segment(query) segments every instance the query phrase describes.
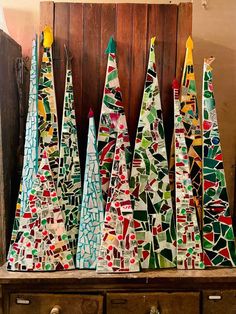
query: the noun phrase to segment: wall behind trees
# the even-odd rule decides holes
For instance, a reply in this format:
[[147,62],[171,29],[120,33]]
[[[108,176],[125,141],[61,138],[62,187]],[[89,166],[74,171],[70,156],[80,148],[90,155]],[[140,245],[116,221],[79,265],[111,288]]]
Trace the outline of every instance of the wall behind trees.
[[[193,0],[193,29],[194,51],[194,61],[198,91],[199,105],[201,109],[201,87],[203,59],[213,55],[216,59],[213,65],[214,71],[215,96],[217,105],[218,119],[220,131],[226,175],[230,199],[231,209],[235,207],[236,140],[236,124],[235,120],[236,116],[236,30],[235,26],[236,16],[236,0],[230,0],[225,1],[219,0],[208,0],[207,9],[203,8],[201,0]],[[30,56],[31,44],[31,40],[36,32],[39,30],[39,0],[0,0],[0,4],[3,6],[8,28],[11,35],[18,43],[22,45],[24,56]],[[153,0],[154,1],[132,0],[123,1],[101,0],[83,1],[86,2],[100,2],[104,3],[115,2],[146,3],[170,3],[177,4],[180,2],[190,2],[185,0],[179,1]],[[84,2],[82,1],[69,1],[63,0],[58,2]]]

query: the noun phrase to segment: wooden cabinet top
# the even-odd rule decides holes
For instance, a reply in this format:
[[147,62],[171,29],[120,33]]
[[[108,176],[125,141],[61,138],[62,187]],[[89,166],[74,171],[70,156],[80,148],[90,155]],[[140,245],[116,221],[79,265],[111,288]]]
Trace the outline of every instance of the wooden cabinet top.
[[90,286],[102,288],[113,287],[120,287],[124,288],[124,283],[126,288],[134,287],[140,287],[148,289],[152,286],[155,288],[167,289],[171,288],[180,289],[190,287],[194,288],[231,289],[236,289],[236,268],[209,269],[203,270],[188,270],[166,269],[151,271],[143,271],[139,273],[99,274],[93,270],[79,270],[56,272],[10,272],[6,270],[6,265],[0,268],[0,284],[12,285],[13,284],[30,284],[34,285],[39,284],[52,284],[63,283],[63,287],[70,286],[81,286],[89,288]]

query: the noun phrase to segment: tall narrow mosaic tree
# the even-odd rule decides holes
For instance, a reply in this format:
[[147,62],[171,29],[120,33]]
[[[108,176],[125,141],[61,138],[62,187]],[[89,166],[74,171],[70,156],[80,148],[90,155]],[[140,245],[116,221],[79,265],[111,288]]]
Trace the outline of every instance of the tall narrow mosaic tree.
[[63,216],[59,204],[52,174],[46,151],[44,150],[39,168],[30,193],[27,207],[21,219],[15,242],[13,243],[8,262],[8,270],[19,271],[47,271],[73,269],[74,267],[73,256],[69,247],[68,237],[65,228]]
[[122,125],[123,130],[125,151],[128,171],[130,169],[131,155],[130,148],[130,144],[125,114],[122,102],[122,96],[119,82],[116,58],[116,45],[114,39],[111,37],[106,50],[108,58],[105,83],[102,103],[100,119],[98,131],[98,149],[100,164],[100,170],[102,182],[102,187],[104,203],[105,205],[107,198],[107,193],[109,185],[113,160],[118,129],[118,125]]
[[39,125],[39,155],[40,159],[44,149],[47,148],[47,152],[55,183],[56,186],[57,182],[58,168],[59,151],[58,128],[58,123],[55,92],[53,71],[52,48],[53,38],[52,29],[49,27],[45,27],[43,34],[43,53],[41,66],[39,79],[38,96],[38,103]]
[[76,120],[74,106],[74,102],[73,85],[71,65],[71,58],[66,48],[67,62],[65,84],[65,89],[63,111],[61,137],[60,147],[59,168],[57,187],[58,196],[65,220],[65,225],[69,240],[71,250],[74,256],[75,256],[77,248],[79,224],[79,219],[81,208],[81,182],[80,163],[78,146],[78,142]]
[[196,85],[193,64],[193,56],[192,52],[193,48],[193,42],[190,36],[186,42],[186,53],[183,71],[181,86],[181,92],[180,96],[181,106],[181,113],[183,117],[183,124],[185,133],[185,137],[187,146],[187,152],[190,164],[190,174],[192,182],[194,202],[197,209],[198,218],[201,228],[202,216],[202,139],[201,132],[200,123],[198,115],[197,98]]
[[227,192],[226,182],[220,140],[215,102],[213,90],[212,77],[212,69],[211,64],[214,58],[204,59],[203,80],[203,102],[202,106],[203,114],[203,237],[204,259],[205,265],[209,267],[222,266],[236,266],[236,252],[234,236]]
[[[12,234],[11,240],[11,244],[15,241],[20,222],[20,218],[24,213],[26,209],[29,195],[37,172],[38,166],[38,45],[37,36],[32,42],[32,53],[30,75],[29,97],[28,104],[28,111],[26,125],[25,143],[24,152],[24,157],[20,189],[17,202],[15,217]],[[11,251],[11,245],[10,247],[9,252]]]
[[193,194],[193,188],[190,173],[189,161],[185,136],[185,129],[183,123],[183,117],[180,112],[179,91],[179,85],[176,79],[173,83],[174,101],[174,129],[175,151],[175,179],[176,201],[176,218],[177,240],[177,269],[204,269],[203,257],[200,233],[198,225],[197,216]]
[[139,271],[139,263],[136,238],[133,221],[133,212],[130,195],[127,169],[125,153],[125,148],[123,132],[123,124],[120,124],[120,132],[117,138],[111,176],[105,213],[105,217],[102,234],[102,239],[97,264],[97,271],[102,273],[119,272],[135,272]]
[[139,256],[142,268],[158,268],[175,267],[176,257],[176,238],[170,188],[169,184],[168,167],[165,142],[165,138],[160,97],[156,67],[154,46],[155,40],[155,36],[151,41],[149,59],[144,91],[140,114],[135,144],[130,184],[134,214],[135,228],[137,239]]
[[101,182],[98,156],[96,138],[96,134],[94,118],[92,110],[90,108],[89,117],[89,123],[88,138],[86,159],[83,192],[82,205],[80,221],[79,235],[76,262],[77,268],[94,269],[96,268],[99,247],[101,243],[101,235],[104,215]]

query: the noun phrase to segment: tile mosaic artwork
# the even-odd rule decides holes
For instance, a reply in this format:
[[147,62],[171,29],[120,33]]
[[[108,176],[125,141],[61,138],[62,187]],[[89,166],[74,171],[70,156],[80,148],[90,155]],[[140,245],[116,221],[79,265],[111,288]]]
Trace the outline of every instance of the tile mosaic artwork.
[[121,125],[123,129],[124,141],[127,164],[128,172],[130,168],[131,157],[130,144],[125,114],[122,102],[122,96],[119,82],[116,58],[116,45],[114,39],[111,37],[106,51],[108,58],[104,90],[98,132],[98,149],[100,164],[100,172],[101,176],[104,205],[105,206],[110,179],[113,160],[118,129],[117,125]]
[[131,175],[130,183],[132,204],[134,211],[134,223],[137,240],[139,256],[142,268],[164,268],[175,267],[176,257],[176,238],[168,172],[168,168],[163,121],[159,88],[156,67],[154,46],[155,44],[155,36],[151,41],[149,59],[147,72],[143,96],[135,144]]
[[53,40],[52,29],[49,27],[45,27],[43,34],[43,47],[44,47],[41,66],[39,79],[38,96],[38,105],[39,127],[39,154],[40,160],[43,151],[46,146],[51,169],[52,169],[55,186],[57,183],[58,166],[59,158],[59,151],[58,128],[58,124],[56,102],[54,84],[53,70],[52,53],[52,46]]
[[202,216],[202,139],[200,123],[198,115],[197,98],[196,85],[193,64],[193,56],[192,52],[193,48],[193,42],[190,36],[186,42],[186,53],[183,71],[181,86],[181,93],[180,97],[181,107],[181,113],[183,116],[183,124],[185,132],[185,138],[186,140],[188,157],[190,162],[190,173],[192,181],[193,189],[194,202],[197,209],[198,219],[199,223],[199,227],[201,228]]
[[105,217],[102,234],[102,239],[97,264],[97,272],[101,273],[124,272],[139,272],[139,261],[137,249],[137,245],[133,219],[133,212],[130,195],[128,176],[125,153],[125,145],[123,131],[123,124],[120,124],[120,132],[117,138],[109,188],[108,192],[108,196],[105,213]]
[[37,103],[38,95],[38,48],[37,36],[32,42],[32,53],[30,75],[29,95],[28,106],[28,111],[26,123],[24,155],[22,174],[20,188],[16,208],[15,217],[11,239],[11,245],[15,241],[20,222],[20,218],[23,214],[27,206],[28,198],[33,184],[33,180],[35,179],[38,167],[38,105]]
[[174,124],[175,146],[175,173],[176,207],[176,219],[177,241],[177,269],[204,269],[203,257],[201,241],[201,237],[198,225],[196,209],[193,194],[193,187],[190,175],[190,164],[187,151],[187,147],[185,137],[184,118],[181,113],[181,107],[179,99],[179,84],[175,79],[173,83],[174,101]]
[[76,259],[76,267],[82,269],[95,269],[97,264],[98,251],[101,243],[101,237],[104,215],[102,191],[98,155],[96,137],[96,132],[94,118],[92,110],[90,108],[89,117],[89,123],[88,138],[86,158],[83,192],[81,215],[80,221],[78,245]]
[[175,212],[175,147],[174,136],[173,134],[171,145],[169,161],[169,176],[170,186],[172,201],[174,214]]
[[65,228],[63,215],[59,205],[58,199],[50,166],[46,151],[44,150],[39,168],[30,193],[27,207],[20,221],[21,222],[17,234],[16,239],[11,248],[8,261],[8,270],[17,271],[44,271],[65,270],[74,268],[73,256],[70,250],[68,238]]
[[59,167],[57,186],[57,192],[61,208],[63,212],[65,221],[65,225],[70,245],[71,251],[75,258],[77,248],[79,224],[79,219],[81,208],[81,181],[80,162],[78,144],[77,130],[74,106],[73,81],[72,76],[71,63],[69,53],[66,48],[67,56],[67,63],[65,83],[65,89],[63,111],[61,137],[60,146]]
[[203,80],[203,102],[202,106],[203,114],[203,120],[202,124],[203,130],[203,238],[204,260],[206,267],[225,266],[236,266],[236,251],[228,198],[224,168],[220,140],[214,95],[212,79],[212,69],[211,64],[214,60],[214,58],[204,59]]

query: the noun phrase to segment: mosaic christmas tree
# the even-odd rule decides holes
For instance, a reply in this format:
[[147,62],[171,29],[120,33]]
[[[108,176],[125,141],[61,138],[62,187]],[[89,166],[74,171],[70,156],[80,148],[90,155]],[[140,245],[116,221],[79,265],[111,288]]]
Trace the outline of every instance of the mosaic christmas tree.
[[37,36],[32,42],[32,54],[30,74],[29,98],[28,103],[28,111],[26,123],[25,145],[24,150],[24,157],[22,173],[20,188],[16,209],[15,217],[12,234],[11,241],[11,245],[15,241],[20,222],[20,218],[24,213],[27,206],[28,198],[37,172],[38,166],[38,101],[38,57]]
[[54,84],[53,72],[52,47],[53,40],[52,29],[49,27],[45,27],[43,34],[43,46],[44,48],[40,72],[38,92],[38,103],[39,125],[39,147],[40,159],[44,149],[47,148],[47,152],[55,183],[57,185],[58,164],[59,152],[58,129],[58,124],[56,102]]
[[202,250],[200,233],[198,225],[197,216],[193,194],[193,188],[190,173],[189,161],[185,136],[185,129],[183,123],[183,117],[180,112],[179,91],[179,85],[176,79],[173,83],[174,99],[174,112],[175,116],[174,125],[175,147],[175,179],[176,201],[176,218],[177,240],[177,269],[203,269],[204,267]]
[[98,149],[100,164],[100,171],[102,183],[102,187],[104,203],[105,205],[107,198],[107,193],[109,185],[113,160],[118,129],[118,125],[122,125],[123,130],[125,151],[127,163],[127,168],[130,169],[131,154],[130,149],[130,144],[125,114],[122,102],[122,96],[119,82],[117,65],[116,60],[116,47],[114,39],[111,36],[106,52],[108,55],[108,59],[106,75],[100,119],[98,131]]
[[[139,263],[136,238],[133,221],[133,213],[130,195],[127,169],[125,153],[125,145],[123,133],[119,133],[117,138],[111,176],[105,213],[105,219],[103,227],[101,244],[97,264],[97,272],[105,273],[118,272],[135,272],[139,271]],[[123,126],[121,123],[120,127],[120,131],[123,131]]]
[[47,271],[73,269],[74,267],[73,256],[69,247],[68,237],[65,228],[63,216],[60,208],[54,183],[46,151],[43,152],[41,163],[30,194],[27,207],[21,219],[15,242],[13,244],[9,253],[8,270],[19,271]]
[[84,181],[82,205],[80,221],[79,236],[76,260],[76,264],[77,268],[95,269],[96,267],[99,247],[101,243],[101,235],[104,216],[103,202],[102,193],[100,173],[96,139],[96,133],[94,119],[92,110],[90,108],[89,117],[89,125],[87,149]]
[[203,114],[203,239],[204,259],[205,265],[210,267],[219,266],[236,266],[236,251],[231,217],[227,192],[220,139],[217,118],[216,108],[213,90],[212,77],[212,69],[211,64],[214,58],[209,59],[205,59],[203,73],[203,102],[202,106]]
[[170,154],[169,163],[169,171],[170,187],[172,199],[173,209],[175,213],[175,148],[174,135],[172,138]]
[[76,120],[74,106],[73,81],[72,78],[71,61],[67,51],[67,63],[65,84],[65,88],[63,112],[60,148],[59,169],[57,187],[58,196],[65,220],[65,225],[72,253],[74,255],[76,254],[78,237],[79,223],[79,219],[81,208],[81,184],[80,163],[78,146],[78,142]]
[[175,267],[176,253],[176,238],[170,189],[169,182],[168,169],[162,113],[155,59],[155,53],[154,49],[155,37],[151,39],[149,60],[142,103],[141,108],[135,145],[130,184],[134,214],[134,218],[135,230],[137,238],[139,256],[142,268],[156,268]]
[[197,209],[198,219],[200,224],[199,227],[201,227],[202,217],[202,139],[201,132],[200,123],[198,115],[197,98],[196,85],[194,73],[193,62],[193,57],[192,53],[193,47],[193,42],[190,36],[186,42],[186,53],[181,86],[181,113],[183,117],[183,124],[185,132],[185,136],[187,147],[187,151],[190,164],[190,174],[192,182],[194,202]]

